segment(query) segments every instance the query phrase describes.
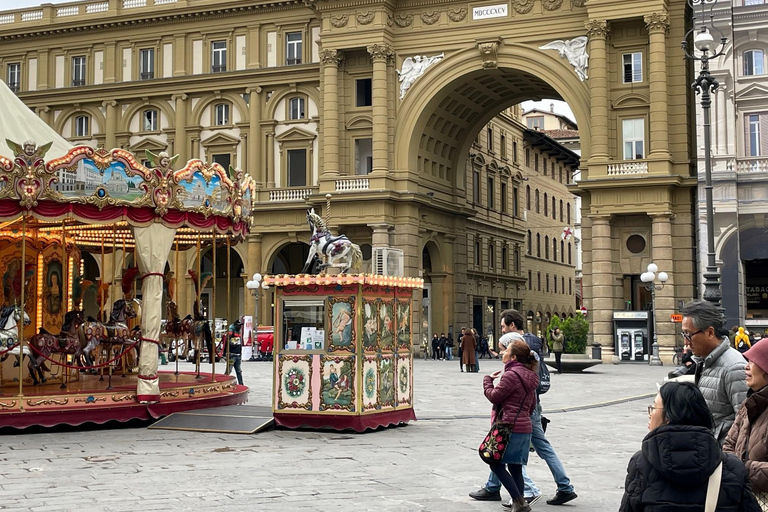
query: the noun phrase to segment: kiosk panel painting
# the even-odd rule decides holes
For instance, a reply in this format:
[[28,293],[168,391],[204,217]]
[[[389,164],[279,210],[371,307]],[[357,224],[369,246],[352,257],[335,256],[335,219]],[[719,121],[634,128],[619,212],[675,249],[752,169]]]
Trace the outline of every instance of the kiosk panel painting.
[[278,409],[297,409],[312,410],[312,393],[311,389],[312,373],[311,362],[312,364],[312,355],[301,356],[289,355],[282,355],[279,361],[279,376],[281,376],[278,388]]
[[322,380],[322,384],[320,394],[320,410],[346,410],[351,412],[355,412],[355,403],[354,360],[354,356],[344,357],[328,357],[324,356],[321,358]]
[[411,300],[397,300],[397,343],[399,348],[410,349],[411,341]]
[[363,315],[362,319],[363,323],[363,347],[366,352],[375,352],[378,348],[378,335],[379,327],[377,319],[379,301],[363,299]]
[[343,298],[333,297],[328,300],[329,305],[328,309],[329,313],[328,348],[328,352],[341,351],[354,351],[355,332],[354,321],[355,316],[354,312],[355,302],[355,297]]
[[379,364],[379,386],[380,404],[382,408],[387,407],[393,407],[395,404],[395,367],[393,355],[382,355]]
[[364,411],[377,409],[379,405],[379,373],[378,358],[375,356],[366,356],[362,367],[363,389],[363,397],[362,402]]
[[410,405],[412,401],[411,397],[412,381],[411,360],[409,356],[397,356],[397,401],[398,405]]
[[379,321],[380,343],[380,347],[382,351],[390,351],[394,350],[395,342],[394,335],[395,303],[394,299],[389,301],[380,301]]

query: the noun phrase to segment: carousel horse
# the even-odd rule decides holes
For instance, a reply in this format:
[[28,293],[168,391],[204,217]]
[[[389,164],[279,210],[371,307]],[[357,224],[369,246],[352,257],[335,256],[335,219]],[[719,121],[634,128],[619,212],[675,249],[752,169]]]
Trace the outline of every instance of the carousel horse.
[[310,239],[310,252],[301,273],[307,273],[318,255],[322,262],[318,269],[323,270],[330,267],[340,268],[342,273],[346,273],[351,270],[358,270],[362,262],[362,253],[359,247],[353,243],[344,235],[333,236],[326,226],[322,218],[314,212],[314,208],[307,211],[307,221],[312,232]]
[[[178,313],[177,304],[170,299],[167,303],[167,319],[163,339],[172,341],[168,346],[173,351],[174,357],[186,358],[189,351],[189,342],[192,331],[192,315],[187,315],[183,320]],[[183,348],[180,352],[179,348],[183,341]]]
[[127,320],[137,316],[136,312],[130,302],[122,299],[115,301],[109,321],[105,323],[98,322],[90,319],[79,326],[78,331],[80,342],[84,347],[82,351],[87,366],[93,366],[94,362],[90,354],[100,343],[125,345],[134,343],[135,333],[130,330],[127,325]]
[[84,313],[78,309],[66,313],[60,333],[55,335],[42,328],[30,339],[29,343],[34,355],[30,357],[28,365],[34,384],[38,385],[38,377],[40,382],[45,383],[44,371],[51,371],[45,366],[46,357],[50,358],[54,354],[72,355],[74,361],[78,362],[82,360],[83,354],[83,346],[78,335],[78,329],[84,321]]
[[[19,332],[18,323],[22,317],[22,308],[18,306],[4,306],[0,311],[0,362],[5,361],[9,355],[13,355],[17,358],[13,366],[19,366],[24,356],[32,356],[28,346],[24,347],[23,355],[19,346],[15,346],[19,341]],[[29,325],[31,321],[26,312],[23,312],[23,322],[24,326]]]
[[209,321],[200,313],[199,309],[198,302],[195,302],[194,309],[195,313],[194,318],[191,323],[191,335],[195,358],[197,359],[201,353],[203,342],[208,347],[209,361],[213,362],[215,357],[212,334]]

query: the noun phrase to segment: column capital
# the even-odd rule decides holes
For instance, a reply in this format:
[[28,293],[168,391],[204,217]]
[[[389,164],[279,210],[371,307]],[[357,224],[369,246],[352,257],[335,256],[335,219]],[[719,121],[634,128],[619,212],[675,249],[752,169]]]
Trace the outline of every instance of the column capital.
[[249,87],[245,89],[246,94],[260,94],[263,90],[261,86],[255,86],[253,87]]
[[322,64],[326,66],[333,65],[339,66],[344,57],[343,53],[335,49],[322,49],[319,53],[320,59]]
[[666,211],[668,212],[649,212],[647,215],[652,218],[652,222],[656,222],[667,221],[673,220],[676,216],[676,214],[672,212]]
[[587,30],[587,35],[590,39],[597,38],[601,38],[606,39],[610,32],[610,26],[608,21],[603,19],[591,19],[585,22],[585,27]]
[[117,105],[117,101],[113,100],[107,100],[102,102],[102,106],[105,107],[116,107]]
[[47,113],[51,111],[51,108],[47,106],[43,106],[45,107],[37,107],[35,110],[38,115],[39,115],[42,113]]
[[188,99],[188,97],[186,93],[182,93],[178,94],[175,94],[171,95],[171,99],[174,101],[180,100],[184,100]]
[[368,45],[366,48],[371,57],[371,61],[387,61],[393,58],[395,54],[394,50],[389,44],[383,43],[374,43],[376,44]]
[[597,223],[602,224],[609,224],[613,217],[613,214],[591,214],[586,216],[591,220],[593,224]]
[[668,32],[670,27],[669,14],[665,11],[649,14],[644,16],[644,21],[649,32]]

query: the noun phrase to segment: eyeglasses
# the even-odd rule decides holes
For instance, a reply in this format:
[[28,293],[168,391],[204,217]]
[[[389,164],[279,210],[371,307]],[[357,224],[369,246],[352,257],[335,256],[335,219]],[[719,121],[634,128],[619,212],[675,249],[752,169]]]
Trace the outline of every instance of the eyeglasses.
[[663,410],[663,407],[656,407],[653,405],[649,405],[647,408],[648,412],[649,417],[650,416],[652,415],[654,410]]
[[697,331],[692,333],[682,332],[681,334],[684,339],[690,342],[693,336],[694,336],[700,333],[704,332],[704,330],[699,330]]

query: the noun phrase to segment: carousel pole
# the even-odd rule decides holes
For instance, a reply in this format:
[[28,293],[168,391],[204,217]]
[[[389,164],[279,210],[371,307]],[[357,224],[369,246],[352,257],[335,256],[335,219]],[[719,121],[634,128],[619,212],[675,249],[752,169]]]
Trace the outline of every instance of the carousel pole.
[[25,345],[24,340],[24,320],[25,304],[26,258],[26,216],[22,213],[22,227],[21,250],[21,282],[20,303],[21,313],[19,321],[17,325],[19,345],[19,372],[18,376],[19,386],[19,398],[23,398],[23,367],[24,349]]
[[[113,299],[114,304],[115,291],[114,289],[115,281],[116,259],[116,252],[117,242],[116,238],[117,234],[117,227],[115,223],[113,226],[112,251],[112,260],[110,285],[110,289]],[[109,373],[109,382],[107,390],[111,390],[112,389],[113,363],[110,362],[108,371]],[[114,346],[110,344],[108,347],[107,357],[107,361],[111,360],[114,352]],[[124,359],[125,355],[122,356]]]
[[[179,273],[179,241],[177,233],[176,244],[175,257],[174,272],[175,270],[174,277],[176,281],[174,287],[174,292],[179,285],[180,287],[179,278],[180,274]],[[178,338],[175,342],[175,346],[173,347],[176,367],[175,372],[176,377],[179,375],[179,371],[178,367],[179,363],[179,341]],[[170,297],[171,301],[172,299],[175,303],[175,297]],[[178,303],[177,305],[177,314],[178,312]],[[169,321],[172,319],[168,319]]]
[[[201,281],[201,270],[202,266],[201,261],[201,234],[198,232],[197,245],[197,295],[196,299],[197,305],[197,312],[202,319],[203,315],[201,300],[202,292],[200,289]],[[200,343],[200,347],[198,347],[196,342],[195,352],[196,360],[196,379],[201,378],[200,373],[200,363],[202,347],[202,343]],[[196,323],[200,319],[195,319]]]
[[[100,300],[99,305],[99,317],[98,321],[101,323],[105,323],[104,316],[104,305],[105,301],[104,290],[104,282],[106,276],[105,253],[105,240],[103,236],[101,239],[101,279],[99,287]],[[99,370],[100,377],[99,382],[104,381],[104,367],[100,365]],[[97,353],[101,356],[102,350],[100,347]]]
[[212,279],[213,283],[212,290],[211,307],[213,323],[212,344],[209,355],[211,364],[211,382],[215,382],[215,365],[217,349],[216,343],[217,339],[216,334],[216,298],[217,276],[217,249],[216,228],[214,223],[214,226],[212,236],[212,248],[213,252],[212,259]]
[[[69,256],[66,245],[66,231],[65,220],[62,220],[61,242],[62,244],[62,284],[63,292],[62,296],[64,301],[65,316],[68,308],[70,288],[69,285]],[[70,373],[70,369],[62,365],[62,382],[60,388],[66,388]],[[66,353],[61,352],[62,363],[68,363]]]
[[[120,278],[122,281],[123,272],[125,271],[126,253],[126,241],[127,235],[123,235],[122,240],[121,270],[120,274]],[[121,359],[122,367],[122,378],[126,378],[127,354],[124,354]],[[117,285],[121,287],[121,283]]]
[[227,322],[226,320],[227,328],[227,343],[225,347],[226,367],[226,372],[228,376],[231,369],[230,355],[229,330],[229,323],[232,317],[231,312],[231,278],[230,274],[231,268],[231,257],[230,252],[231,248],[230,243],[230,238],[228,234],[226,234],[226,242],[227,256],[226,260],[227,269],[226,273],[227,281]]

